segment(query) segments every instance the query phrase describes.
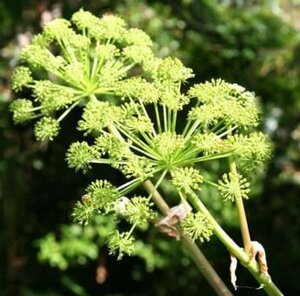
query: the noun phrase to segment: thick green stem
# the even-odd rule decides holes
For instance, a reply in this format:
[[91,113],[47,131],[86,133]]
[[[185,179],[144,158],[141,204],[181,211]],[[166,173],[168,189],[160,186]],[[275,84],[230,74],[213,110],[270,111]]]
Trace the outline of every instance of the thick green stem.
[[214,229],[214,233],[218,238],[226,247],[231,254],[238,259],[243,266],[249,270],[254,277],[262,286],[268,295],[277,296],[282,296],[283,294],[278,288],[272,281],[270,277],[267,276],[260,272],[258,265],[255,259],[250,260],[248,254],[233,241],[230,237],[222,228],[213,217],[202,202],[200,200],[196,194],[191,190],[188,193],[188,197],[190,201],[196,210],[200,211],[205,214],[212,224]]
[[221,296],[232,295],[230,291],[213,268],[196,244],[191,241],[191,239],[186,236],[182,235],[181,234],[181,239],[183,246],[193,260],[196,265],[206,279],[213,288],[217,295]]
[[[186,236],[181,234],[181,241],[184,248],[193,260],[197,266],[216,293],[217,295],[222,296],[228,296],[233,295],[223,282],[211,265],[205,257],[197,245]],[[170,209],[168,205],[150,180],[146,180],[143,184],[144,187],[147,192],[152,195],[153,200],[163,214],[166,215],[169,213]]]

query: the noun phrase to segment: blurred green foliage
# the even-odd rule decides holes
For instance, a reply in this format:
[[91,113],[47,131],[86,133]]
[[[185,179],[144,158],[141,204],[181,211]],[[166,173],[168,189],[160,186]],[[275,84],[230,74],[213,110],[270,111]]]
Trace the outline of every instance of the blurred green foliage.
[[[262,125],[273,138],[275,149],[273,159],[266,170],[259,174],[252,189],[253,198],[248,201],[246,206],[253,238],[263,244],[267,252],[271,275],[288,296],[300,294],[298,279],[300,262],[299,248],[300,244],[300,202],[298,197],[300,190],[300,140],[299,131],[300,110],[299,1],[212,0],[116,1],[84,1],[80,0],[52,1],[26,1],[10,0],[0,4],[1,27],[0,32],[0,188],[0,246],[1,250],[0,279],[0,290],[3,295],[22,295],[27,296],[50,295],[110,295],[117,293],[124,295],[168,295],[173,293],[185,295],[195,295],[201,291],[205,295],[212,295],[211,290],[175,242],[156,233],[142,232],[137,255],[141,258],[126,259],[121,264],[107,256],[107,251],[103,246],[103,240],[113,221],[107,221],[104,227],[97,227],[98,221],[84,229],[71,223],[70,213],[74,204],[95,173],[99,177],[110,174],[113,181],[121,177],[112,171],[97,171],[83,176],[68,169],[64,160],[65,151],[71,142],[80,137],[73,126],[80,114],[74,114],[63,128],[63,132],[53,144],[36,145],[30,126],[14,127],[7,108],[12,95],[9,88],[10,71],[16,64],[20,48],[32,34],[40,31],[41,18],[54,14],[68,17],[81,6],[99,16],[106,12],[119,14],[132,26],[140,27],[148,33],[156,43],[155,48],[159,56],[173,55],[183,59],[186,65],[194,69],[198,81],[221,77],[229,81],[238,83],[255,92],[260,98],[265,120]],[[209,246],[203,250],[227,284],[229,284],[228,255],[213,239]],[[214,192],[205,192],[206,198],[232,235],[239,240],[238,231],[233,227],[235,218],[232,210],[221,207]],[[248,275],[241,272],[238,279],[242,284],[253,285]],[[239,295],[252,295],[251,291],[241,290]],[[48,261],[53,267],[41,265],[40,261]],[[153,249],[145,242],[150,242],[154,245]],[[165,193],[170,193],[169,188],[165,186]]]

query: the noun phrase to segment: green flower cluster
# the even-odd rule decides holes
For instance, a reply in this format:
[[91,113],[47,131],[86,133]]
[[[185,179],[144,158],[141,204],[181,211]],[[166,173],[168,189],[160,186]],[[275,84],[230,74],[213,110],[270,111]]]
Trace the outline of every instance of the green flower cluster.
[[118,254],[117,259],[120,260],[123,258],[124,254],[131,255],[133,254],[134,250],[134,243],[135,241],[133,236],[128,232],[124,232],[120,233],[117,229],[115,232],[113,232],[109,238],[108,243],[109,254],[114,255]]
[[[73,213],[74,220],[85,225],[98,213],[115,215],[116,219],[123,218],[132,225],[130,231],[122,233],[118,231],[111,235],[108,243],[111,253],[118,253],[120,259],[124,253],[132,254],[134,239],[132,235],[133,229],[153,220],[156,214],[152,209],[151,194],[147,197],[136,196],[123,199],[149,178],[154,180],[157,188],[170,177],[181,198],[187,198],[195,191],[200,191],[203,183],[217,186],[223,199],[233,201],[240,197],[247,198],[250,184],[240,174],[228,173],[219,181],[206,180],[195,166],[200,163],[219,159],[229,159],[236,162],[238,170],[252,171],[270,157],[271,147],[268,138],[255,130],[259,123],[260,112],[255,95],[236,84],[228,83],[220,79],[194,85],[186,93],[182,89],[183,83],[194,76],[192,70],[184,66],[180,60],[168,57],[164,59],[156,58],[152,50],[152,42],[149,36],[139,29],[129,29],[122,18],[108,14],[99,18],[82,9],[73,15],[70,21],[58,19],[48,23],[42,33],[33,38],[32,44],[23,49],[21,56],[22,64],[12,74],[12,88],[17,92],[27,89],[34,99],[23,98],[15,100],[11,105],[14,122],[20,123],[39,118],[35,125],[35,135],[38,140],[52,140],[59,134],[61,121],[76,107],[83,109],[81,118],[78,122],[78,130],[90,138],[86,141],[72,143],[66,155],[69,167],[86,172],[96,164],[106,164],[123,173],[128,181],[117,188],[107,181],[95,181],[88,188],[84,199],[76,203]],[[203,213],[198,212],[189,216],[182,223],[185,230],[193,239],[208,240],[212,229]],[[184,126],[178,124],[180,112],[188,103],[190,108]]]
[[106,180],[97,180],[89,185],[86,190],[87,194],[82,196],[82,200],[77,202],[74,207],[72,215],[75,221],[81,224],[87,225],[93,219],[96,214],[101,212],[108,213],[112,210],[114,206],[114,202],[118,199],[119,195],[118,190],[111,183]]
[[153,221],[156,218],[157,214],[150,208],[154,205],[153,204],[149,198],[141,196],[134,196],[133,198],[129,199],[124,208],[122,212],[122,215],[132,224],[141,227],[145,226],[149,221]]
[[177,189],[178,187],[178,190],[182,190],[183,192],[187,192],[191,189],[196,190],[201,190],[201,185],[203,182],[203,177],[198,170],[192,167],[186,167],[184,168],[179,168],[173,171],[172,174],[172,182]]
[[205,214],[198,212],[196,213],[191,213],[182,221],[181,226],[183,230],[183,232],[187,235],[193,240],[198,240],[198,238],[201,242],[208,241],[209,241],[213,233],[213,227],[209,220],[206,216]]
[[230,173],[222,175],[222,180],[218,181],[219,185],[218,187],[220,194],[224,200],[236,201],[237,199],[242,198],[248,199],[248,194],[250,191],[250,185],[246,178],[245,178],[241,175],[237,173],[236,173],[228,172]]
[[188,93],[191,98],[197,98],[199,105],[190,111],[190,118],[201,121],[203,125],[209,125],[213,124],[215,125],[221,122],[227,126],[231,125],[246,128],[258,126],[259,116],[259,109],[254,94],[247,91],[242,87],[236,84],[231,84],[220,79],[214,80],[193,86]]

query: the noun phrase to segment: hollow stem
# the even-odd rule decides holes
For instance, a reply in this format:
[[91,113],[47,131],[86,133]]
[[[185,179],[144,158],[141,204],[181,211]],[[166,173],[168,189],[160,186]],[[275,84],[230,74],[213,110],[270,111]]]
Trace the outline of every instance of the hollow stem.
[[268,295],[275,296],[283,296],[283,294],[276,285],[272,282],[271,278],[260,272],[258,265],[255,259],[250,260],[248,254],[234,242],[231,238],[223,229],[213,217],[198,197],[195,191],[189,190],[188,194],[188,198],[191,203],[195,209],[205,214],[210,221],[214,229],[214,233],[218,238],[225,246],[232,255],[238,259],[243,266],[249,270],[249,271],[254,277],[262,286]]
[[[240,225],[241,233],[243,241],[244,248],[247,254],[250,254],[251,244],[251,239],[248,224],[244,206],[242,196],[238,196],[236,199],[236,203],[238,214]],[[237,174],[237,170],[236,165],[234,161],[233,161],[231,162],[230,163],[230,168],[231,172],[235,175]]]
[[[181,241],[183,246],[186,251],[190,256],[198,268],[214,290],[218,296],[228,296],[233,295],[224,283],[208,261],[197,245],[189,238],[181,233]],[[150,180],[148,180],[143,183],[144,188],[147,192],[152,195],[153,200],[163,214],[166,215],[169,213],[170,209],[168,205]]]

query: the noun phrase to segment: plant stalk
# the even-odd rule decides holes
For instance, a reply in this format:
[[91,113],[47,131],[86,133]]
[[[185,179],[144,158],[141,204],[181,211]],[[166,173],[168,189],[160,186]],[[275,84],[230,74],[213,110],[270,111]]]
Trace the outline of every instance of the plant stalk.
[[[213,268],[199,248],[190,238],[182,234],[180,236],[183,247],[193,260],[196,265],[206,279],[214,290],[218,296],[228,296],[233,295],[227,287]],[[170,209],[166,202],[150,180],[148,180],[143,183],[144,188],[147,192],[152,195],[153,200],[163,214],[166,215],[169,213]]]
[[[251,246],[251,239],[248,224],[244,206],[242,196],[238,196],[236,199],[236,203],[240,225],[241,233],[243,241],[243,243],[245,251],[248,255],[250,254]],[[230,169],[233,174],[237,174],[236,162],[231,162],[230,165]]]
[[197,210],[207,215],[207,217],[213,225],[214,231],[215,234],[218,238],[226,247],[231,254],[238,259],[243,266],[248,269],[253,276],[262,286],[268,295],[275,296],[283,296],[283,294],[276,285],[272,282],[271,278],[267,276],[260,272],[258,265],[254,257],[251,261],[248,254],[234,242],[228,234],[227,234],[213,217],[202,202],[200,200],[196,194],[190,189],[188,196],[190,201],[195,208]]
[[[233,295],[216,272],[206,258],[197,245],[187,237],[181,234],[181,239],[183,247],[193,260],[200,271],[209,283],[214,290],[218,296],[231,296]],[[143,186],[148,193],[152,195],[153,200],[163,214],[166,215],[169,213],[170,209],[168,205],[163,198],[154,185],[149,179],[143,183]],[[124,141],[123,137],[119,132],[113,124],[108,127],[109,132],[121,140]]]

